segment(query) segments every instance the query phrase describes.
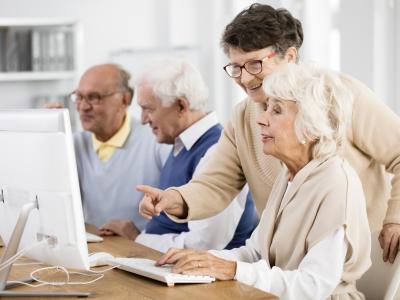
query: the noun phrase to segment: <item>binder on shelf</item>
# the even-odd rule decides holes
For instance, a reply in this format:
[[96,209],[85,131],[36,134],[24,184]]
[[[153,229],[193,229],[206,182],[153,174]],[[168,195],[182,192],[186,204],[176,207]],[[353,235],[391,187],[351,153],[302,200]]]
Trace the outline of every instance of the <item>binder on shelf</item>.
[[24,29],[26,30],[20,30],[16,31],[17,52],[18,67],[18,71],[31,71],[32,69],[31,45],[32,42],[31,37],[31,32],[32,31]]
[[68,31],[65,36],[66,40],[66,44],[65,51],[66,49],[65,56],[65,65],[66,63],[65,69],[68,70],[73,70],[75,62],[74,61],[74,38],[73,33],[72,31]]
[[16,29],[12,28],[9,28],[6,35],[5,48],[5,53],[6,71],[9,72],[13,72],[18,71],[19,66],[18,57],[18,45]]
[[0,27],[0,72],[5,72],[6,70],[6,40],[7,28],[5,27]]
[[40,33],[40,49],[41,63],[40,70],[43,71],[49,71],[50,69],[49,49],[49,34],[48,30],[41,30]]
[[32,67],[32,71],[36,72],[41,71],[41,64],[40,41],[40,33],[35,27],[32,31],[32,42],[31,47]]
[[67,64],[66,51],[66,33],[61,31],[58,31],[54,33],[55,47],[55,69],[58,70],[68,70]]

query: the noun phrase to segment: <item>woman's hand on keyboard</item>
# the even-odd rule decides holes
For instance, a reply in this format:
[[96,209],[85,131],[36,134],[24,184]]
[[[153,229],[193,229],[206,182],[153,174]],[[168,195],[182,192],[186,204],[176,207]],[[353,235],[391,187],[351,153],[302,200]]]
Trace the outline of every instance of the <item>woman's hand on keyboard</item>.
[[167,251],[167,253],[156,262],[157,265],[174,264],[171,272],[192,275],[205,275],[212,276],[220,280],[233,280],[236,273],[236,262],[219,258],[205,251],[197,251],[190,249],[180,249],[172,248]]

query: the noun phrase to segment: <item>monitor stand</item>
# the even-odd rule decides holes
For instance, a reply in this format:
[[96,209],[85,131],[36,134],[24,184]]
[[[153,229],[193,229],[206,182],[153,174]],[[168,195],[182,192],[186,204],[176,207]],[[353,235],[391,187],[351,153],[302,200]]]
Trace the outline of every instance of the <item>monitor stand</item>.
[[[12,264],[0,271],[0,298],[3,297],[88,297],[91,293],[83,292],[26,292],[6,291],[6,289],[12,288],[19,285],[13,283],[7,284],[7,282],[12,265]],[[30,213],[34,209],[38,209],[38,202],[37,198],[34,202],[28,203],[23,206],[14,229],[11,237],[3,255],[2,259],[0,261],[0,265],[7,260],[17,253],[18,248],[26,223]],[[22,282],[31,282],[34,280],[28,279]]]

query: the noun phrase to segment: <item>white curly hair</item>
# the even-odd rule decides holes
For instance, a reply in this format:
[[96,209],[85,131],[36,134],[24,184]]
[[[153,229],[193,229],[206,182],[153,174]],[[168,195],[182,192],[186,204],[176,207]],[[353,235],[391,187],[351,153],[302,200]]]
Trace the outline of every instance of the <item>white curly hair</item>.
[[302,63],[298,64],[290,63],[265,78],[263,86],[267,97],[271,97],[286,101],[295,101],[298,107],[298,111],[295,122],[295,133],[300,143],[306,140],[312,140],[314,143],[312,150],[312,154],[313,158],[324,158],[337,154],[342,145],[346,135],[346,130],[351,111],[353,99],[351,91],[345,86],[337,73],[318,66],[314,63]]
[[173,104],[179,96],[188,99],[190,109],[193,110],[207,111],[208,103],[208,89],[198,69],[188,62],[182,59],[159,59],[161,60],[154,61],[143,73],[138,81],[138,85],[145,84],[151,87],[154,94],[161,99],[163,106],[169,106]]

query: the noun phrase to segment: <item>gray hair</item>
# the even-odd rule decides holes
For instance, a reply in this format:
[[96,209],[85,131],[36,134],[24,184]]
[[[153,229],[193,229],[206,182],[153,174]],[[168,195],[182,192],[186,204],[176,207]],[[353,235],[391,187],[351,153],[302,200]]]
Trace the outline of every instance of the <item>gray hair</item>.
[[109,65],[113,67],[117,70],[118,74],[117,83],[118,81],[118,89],[122,91],[128,91],[132,100],[134,93],[134,89],[130,86],[130,82],[131,76],[130,72],[124,69],[121,65],[111,63],[107,65]]
[[200,73],[194,66],[186,61],[179,59],[163,59],[155,62],[144,71],[137,84],[146,84],[150,86],[154,94],[161,99],[163,106],[169,106],[173,104],[179,96],[188,99],[190,110],[195,110],[206,111],[208,104],[208,90]]
[[346,129],[352,106],[352,93],[343,83],[338,74],[332,71],[319,67],[315,64],[308,63],[294,64],[291,63],[266,78],[263,85],[267,96],[283,100],[295,101],[298,108],[298,112],[295,122],[295,133],[300,143],[306,139],[310,139],[315,141],[312,151],[313,158],[325,158],[337,154],[342,145],[346,135]]

